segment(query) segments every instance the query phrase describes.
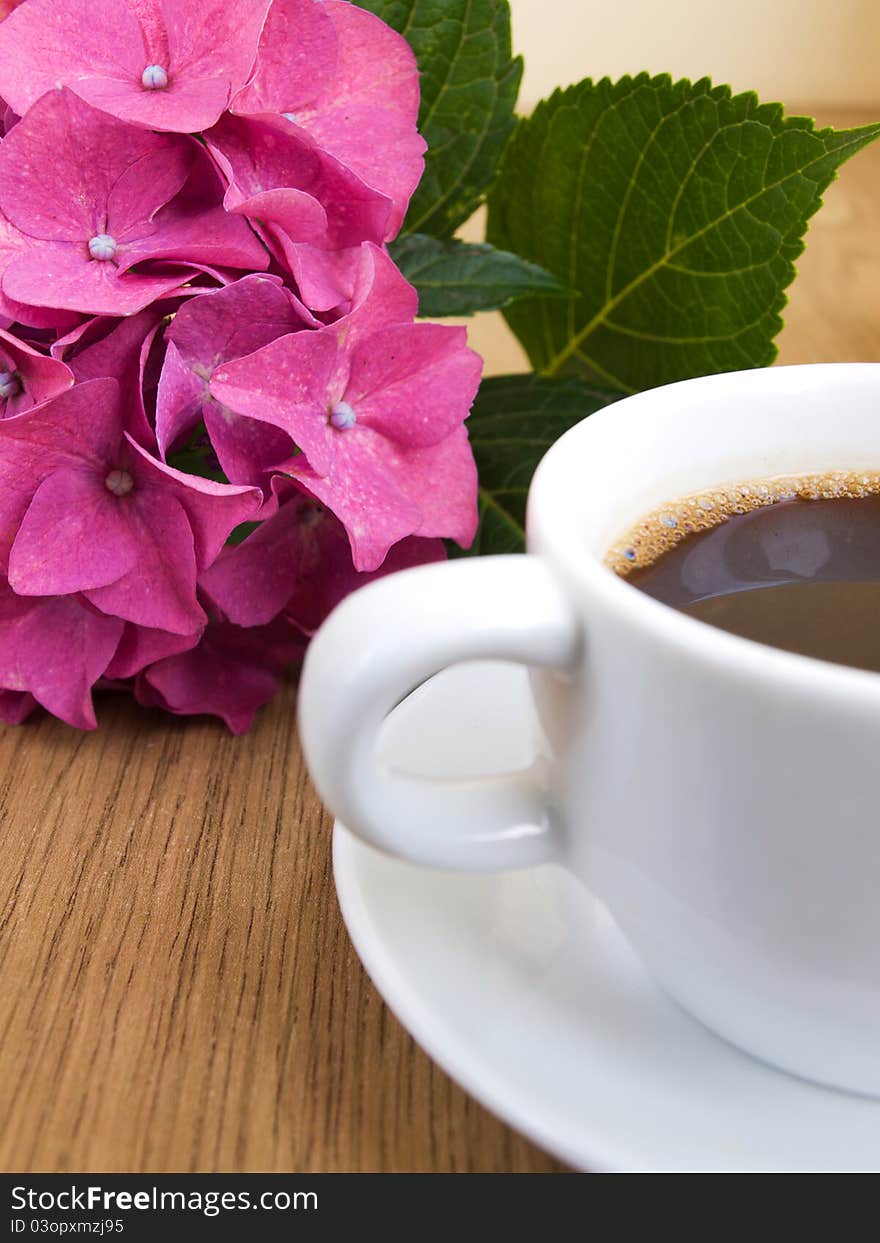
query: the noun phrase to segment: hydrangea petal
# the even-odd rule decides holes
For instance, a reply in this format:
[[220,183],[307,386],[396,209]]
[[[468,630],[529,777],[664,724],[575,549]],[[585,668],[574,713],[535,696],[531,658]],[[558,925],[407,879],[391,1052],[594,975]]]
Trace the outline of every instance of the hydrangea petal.
[[43,354],[6,331],[0,330],[0,370],[13,373],[18,382],[18,392],[0,402],[0,417],[13,416],[64,391],[72,385],[74,377],[69,367],[61,361]]
[[213,562],[233,529],[256,516],[262,501],[259,490],[252,487],[227,485],[183,473],[154,458],[127,434],[125,438],[131,451],[131,469],[141,487],[148,489],[160,489],[176,498],[185,512],[191,529],[197,566],[201,570]]
[[294,112],[309,105],[323,86],[336,79],[338,58],[338,38],[334,24],[324,6],[316,0],[273,0],[258,47],[255,71],[250,81],[237,95],[233,103],[233,110],[245,114]]
[[189,635],[180,635],[127,623],[113,658],[107,668],[104,676],[110,679],[129,679],[152,663],[188,650],[198,644],[203,630],[198,630]]
[[19,692],[27,692],[49,711],[72,726],[92,730],[96,725],[90,690],[104,672],[116,648],[123,630],[122,622],[91,610],[76,597],[25,598],[14,595],[6,583],[0,583],[0,686]]
[[52,473],[37,487],[10,551],[8,576],[10,585],[19,594],[33,596],[66,595],[111,584],[130,571],[139,561],[139,543],[128,519],[129,498],[117,498],[104,486],[103,472],[81,467],[63,468]]
[[356,409],[359,422],[408,448],[437,444],[461,423],[469,411],[479,385],[482,369],[482,358],[466,346],[467,336],[464,328],[424,323],[392,326],[377,331],[357,345],[352,354],[345,400]]
[[321,472],[328,470],[332,459],[333,430],[329,425],[328,385],[337,361],[337,344],[333,335],[323,331],[298,333],[282,337],[242,359],[225,364],[215,372],[211,382],[211,391],[216,400],[240,414],[271,423],[286,432],[305,454],[314,470]]
[[251,727],[256,710],[274,697],[282,671],[302,656],[303,641],[291,624],[283,619],[277,619],[266,627],[242,628],[226,623],[212,624],[206,631],[199,645],[188,652],[158,662],[140,675],[136,684],[136,695],[140,702],[160,706],[178,715],[210,714],[220,717],[234,734],[244,733]]
[[0,207],[11,222],[27,235],[39,239],[84,243],[95,234],[109,232],[122,237],[136,223],[148,221],[156,210],[168,202],[183,186],[194,156],[190,139],[158,135],[124,123],[91,107],[68,90],[53,90],[40,99],[0,146]]
[[0,689],[0,721],[8,725],[19,725],[31,714],[37,705],[35,699],[27,692],[8,691]]
[[165,492],[160,502],[151,490],[145,494],[136,490],[129,498],[127,521],[137,545],[137,560],[133,568],[108,585],[84,592],[85,597],[103,612],[142,626],[188,635],[199,629],[208,620],[196,599],[196,560],[192,532],[186,512],[175,496]]
[[300,506],[294,501],[283,505],[240,544],[226,547],[211,567],[200,576],[200,587],[229,620],[237,625],[250,627],[267,624],[284,608],[291,595],[299,564]]
[[[233,6],[222,0],[129,0],[30,0],[0,26],[0,94],[22,115],[41,97],[58,84],[67,85],[83,98],[118,117],[151,129],[192,133],[210,126],[249,77],[270,0],[238,0]],[[141,78],[147,63],[161,63],[169,72],[167,89],[145,90]]]
[[274,469],[280,468],[290,460],[296,451],[296,447],[290,437],[280,429],[270,424],[243,417],[214,402],[204,407],[204,422],[210,441],[225,475],[231,483],[264,486],[267,482],[266,476]]

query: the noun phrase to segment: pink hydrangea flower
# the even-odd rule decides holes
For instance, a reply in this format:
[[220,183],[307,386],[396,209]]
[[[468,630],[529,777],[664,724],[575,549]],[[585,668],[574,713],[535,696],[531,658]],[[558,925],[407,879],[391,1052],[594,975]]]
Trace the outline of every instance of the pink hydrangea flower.
[[6,331],[0,330],[0,418],[13,416],[64,391],[74,383],[73,373],[63,362],[47,356]]
[[102,612],[147,627],[188,635],[199,629],[207,619],[196,597],[196,575],[216,558],[232,528],[254,516],[259,506],[259,492],[181,474],[153,458],[128,435],[117,383],[110,379],[88,381],[17,418],[0,421],[0,553],[11,588],[21,596],[64,596],[78,593]]
[[231,482],[259,484],[265,471],[291,457],[295,446],[282,431],[240,416],[213,400],[208,385],[217,366],[252,352],[278,337],[301,329],[309,316],[275,275],[249,275],[224,288],[197,294],[178,312],[166,333],[167,349],[158,388],[155,432],[162,458],[203,420],[222,469]]
[[99,314],[132,314],[184,284],[187,272],[132,270],[149,260],[215,262],[253,269],[265,266],[267,256],[245,221],[223,212],[216,199],[193,202],[186,198],[185,184],[191,173],[198,178],[200,195],[213,173],[206,168],[204,151],[191,138],[156,135],[102,114],[65,89],[45,95],[0,145],[0,208],[15,230],[0,249],[3,293],[15,302]]
[[[216,369],[210,388],[217,400],[240,413],[267,422],[287,433],[303,453],[290,464],[289,473],[338,516],[348,531],[357,570],[376,570],[391,546],[408,535],[443,536],[469,544],[477,523],[475,469],[463,424],[478,387],[482,366],[479,356],[467,348],[465,329],[394,321],[398,306],[385,293],[392,280],[375,279],[368,296],[349,316],[322,330],[283,336],[249,356]],[[392,261],[376,250],[372,262],[381,269]]]
[[250,75],[270,0],[82,0],[29,0],[0,26],[0,94],[22,116],[48,91],[65,84],[92,105],[119,118],[155,130],[191,133],[212,125]]
[[40,598],[17,595],[5,580],[0,577],[0,715],[7,721],[22,720],[36,701],[60,719],[81,729],[93,729],[96,723],[90,690],[105,671],[119,643],[124,627],[122,620],[104,614],[77,596]]

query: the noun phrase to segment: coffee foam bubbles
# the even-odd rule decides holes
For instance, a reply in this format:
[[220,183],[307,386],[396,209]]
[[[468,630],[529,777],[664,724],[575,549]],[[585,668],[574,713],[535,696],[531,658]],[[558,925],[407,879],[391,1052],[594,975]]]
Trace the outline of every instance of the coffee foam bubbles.
[[725,485],[690,495],[657,508],[646,515],[634,526],[606,553],[605,564],[621,577],[649,566],[690,535],[714,528],[732,517],[781,502],[794,500],[851,499],[880,495],[880,472],[850,471],[834,471],[773,478]]

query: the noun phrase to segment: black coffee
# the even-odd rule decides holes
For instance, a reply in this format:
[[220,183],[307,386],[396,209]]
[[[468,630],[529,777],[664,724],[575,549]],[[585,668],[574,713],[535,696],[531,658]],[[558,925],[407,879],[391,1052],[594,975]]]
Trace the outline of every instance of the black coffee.
[[733,486],[679,501],[647,516],[609,555],[608,563],[638,589],[679,610],[721,629],[779,648],[841,664],[880,672],[880,475],[840,472],[826,476],[810,476]]

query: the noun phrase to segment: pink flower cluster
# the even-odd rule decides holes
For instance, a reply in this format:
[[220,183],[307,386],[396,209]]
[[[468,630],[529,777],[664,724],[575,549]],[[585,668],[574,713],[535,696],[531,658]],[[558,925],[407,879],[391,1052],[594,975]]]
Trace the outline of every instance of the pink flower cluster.
[[37,703],[76,727],[95,727],[92,690],[97,683],[129,687],[140,702],[181,714],[211,712],[242,732],[331,607],[366,578],[444,556],[442,537],[468,545],[476,528],[476,473],[464,425],[482,370],[461,329],[417,322],[417,297],[387,254],[422,172],[424,144],[416,129],[419,94],[416,65],[406,42],[371,14],[341,0],[27,0],[0,24],[0,305],[0,719],[20,722]]

